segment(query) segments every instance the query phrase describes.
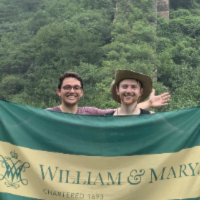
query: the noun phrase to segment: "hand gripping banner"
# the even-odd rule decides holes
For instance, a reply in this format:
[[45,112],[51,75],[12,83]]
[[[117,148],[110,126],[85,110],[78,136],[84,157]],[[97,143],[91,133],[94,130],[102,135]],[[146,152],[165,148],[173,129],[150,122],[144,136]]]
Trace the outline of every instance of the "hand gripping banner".
[[200,121],[200,107],[150,115],[112,117],[114,116],[89,116],[68,114],[45,110],[12,103],[4,101],[0,101],[0,200],[30,200],[34,199],[49,200],[142,200],[174,200],[191,199],[195,200],[200,199],[200,131],[199,127]]

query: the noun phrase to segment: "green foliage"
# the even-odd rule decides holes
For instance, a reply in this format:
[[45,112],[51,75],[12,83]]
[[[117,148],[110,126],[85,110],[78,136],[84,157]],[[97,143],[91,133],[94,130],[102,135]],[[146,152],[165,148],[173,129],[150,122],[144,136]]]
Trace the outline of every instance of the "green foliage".
[[130,1],[124,0],[119,1],[113,0],[34,0],[0,0],[0,98],[24,104],[44,108],[58,105],[60,101],[56,93],[58,78],[66,71],[77,71],[84,80],[84,94],[78,106],[93,106],[101,108],[114,108],[118,106],[112,99],[110,93],[110,85],[117,69],[129,69],[150,75],[152,78],[157,76],[158,82],[153,83],[158,95],[163,92],[170,91],[172,96],[170,106],[153,109],[157,112],[184,108],[199,105],[200,50],[200,19],[199,0],[170,0],[170,21],[160,17],[157,18],[153,10],[154,0],[134,0]]
[[21,81],[22,77],[14,75],[8,75],[4,77],[3,77],[0,84],[1,91],[0,92],[0,98],[4,99],[11,100],[14,95],[21,92],[23,89],[24,85],[25,84]]
[[195,9],[190,9],[198,6],[196,1],[170,1],[172,2],[171,6],[178,6],[170,11],[170,19],[171,20],[167,21],[160,17],[158,20],[157,36],[159,37],[157,45],[157,55],[158,77],[158,81],[162,83],[169,88],[172,96],[171,101],[168,107],[168,110],[180,109],[193,106],[197,106],[200,104],[199,99],[200,92],[199,91],[199,86],[200,60],[199,37],[200,34],[199,29],[200,20],[199,22],[199,16],[197,16],[198,11]]
[[170,13],[170,19],[174,19],[180,17],[186,17],[191,15],[190,11],[185,9],[180,9],[176,10],[171,10]]
[[50,13],[48,13],[44,10],[38,10],[34,15],[33,17],[27,20],[26,24],[25,24],[27,29],[35,34],[37,33],[40,28],[44,26],[53,22],[54,21],[49,14]]
[[172,110],[177,109],[181,109],[193,106],[198,106],[200,102],[199,100],[200,94],[200,83],[199,79],[200,71],[199,69],[194,69],[186,65],[182,65],[181,68],[178,65],[173,71],[173,75],[170,79],[172,80],[169,80],[173,83],[171,88],[172,92],[172,98],[173,102],[170,104],[169,109]]
[[187,9],[191,9],[196,7],[199,5],[196,3],[199,3],[195,0],[170,0],[170,7],[171,9],[175,9],[175,10],[180,8]]

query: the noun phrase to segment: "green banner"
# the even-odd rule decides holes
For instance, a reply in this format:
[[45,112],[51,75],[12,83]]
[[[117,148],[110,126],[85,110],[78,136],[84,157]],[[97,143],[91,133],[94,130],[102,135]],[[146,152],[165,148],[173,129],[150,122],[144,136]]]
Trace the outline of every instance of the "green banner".
[[49,200],[66,199],[81,199],[88,200],[92,199],[117,200],[166,200],[191,199],[195,200],[200,199],[200,137],[199,133],[200,115],[200,107],[150,115],[132,116],[92,116],[68,114],[45,110],[40,109],[8,102],[0,100],[0,200],[20,200],[45,199]]

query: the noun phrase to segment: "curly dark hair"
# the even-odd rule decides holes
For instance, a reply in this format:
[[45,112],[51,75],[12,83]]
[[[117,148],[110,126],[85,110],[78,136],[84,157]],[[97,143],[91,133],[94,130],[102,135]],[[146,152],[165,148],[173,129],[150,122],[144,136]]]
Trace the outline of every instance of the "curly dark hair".
[[58,85],[58,89],[60,90],[64,79],[70,77],[77,79],[79,82],[80,80],[82,90],[83,88],[83,83],[82,79],[78,73],[74,72],[66,72],[61,76],[60,76]]

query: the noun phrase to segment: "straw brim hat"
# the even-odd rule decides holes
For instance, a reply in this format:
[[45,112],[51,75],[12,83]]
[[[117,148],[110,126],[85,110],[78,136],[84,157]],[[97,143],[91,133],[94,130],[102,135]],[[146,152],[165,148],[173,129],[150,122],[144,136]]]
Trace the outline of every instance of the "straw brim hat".
[[121,103],[121,101],[119,97],[116,92],[116,87],[122,80],[127,79],[133,79],[137,80],[141,82],[143,87],[143,93],[140,98],[139,102],[141,102],[145,100],[150,94],[152,90],[152,79],[147,75],[146,75],[129,70],[117,70],[115,74],[115,79],[111,84],[111,94],[113,98],[116,102]]

